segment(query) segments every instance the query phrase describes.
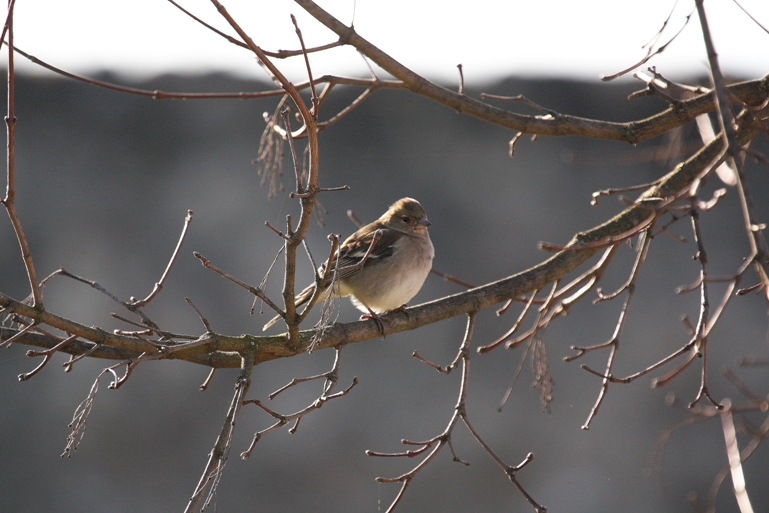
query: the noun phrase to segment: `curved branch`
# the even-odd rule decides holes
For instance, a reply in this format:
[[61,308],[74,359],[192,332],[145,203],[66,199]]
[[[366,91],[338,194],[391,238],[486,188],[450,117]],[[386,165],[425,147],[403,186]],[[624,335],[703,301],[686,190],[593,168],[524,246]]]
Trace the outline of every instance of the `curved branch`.
[[[412,92],[424,96],[464,114],[476,117],[497,125],[524,133],[556,136],[577,135],[608,140],[623,141],[633,144],[652,138],[693,119],[698,115],[715,110],[714,93],[703,95],[691,100],[672,105],[664,111],[648,118],[628,123],[602,121],[561,114],[550,116],[531,116],[510,112],[432,83],[400,63],[358,34],[353,27],[346,26],[311,0],[294,0],[312,16],[339,36],[340,40],[352,46],[390,74],[404,82]],[[739,84],[729,90],[746,103],[754,105],[764,100],[769,89],[769,74],[755,84],[757,88],[750,93]]]
[[[567,275],[603,248],[601,242],[612,241],[634,230],[656,214],[655,209],[665,208],[694,182],[703,176],[726,149],[722,135],[673,170],[642,194],[637,202],[606,222],[589,230],[576,234],[563,250],[532,268],[492,283],[408,309],[408,313],[397,311],[387,315],[387,332],[391,334],[411,330],[452,317],[483,309],[504,301],[538,290]],[[167,348],[166,358],[181,359],[214,367],[239,367],[241,359],[239,355],[253,342],[258,346],[255,364],[279,358],[295,356],[307,350],[313,340],[316,330],[306,330],[298,333],[298,338],[290,337],[288,333],[275,336],[242,335],[238,337],[209,333],[204,334],[196,340]],[[28,318],[37,323],[53,327],[96,343],[104,344],[122,350],[152,353],[165,350],[138,338],[109,333],[103,330],[82,325],[0,294],[0,307],[7,313],[15,313]],[[327,326],[322,340],[316,343],[315,350],[381,337],[378,325],[372,320]],[[758,129],[746,119],[741,119],[741,126],[737,132],[737,144],[745,144]],[[39,337],[33,342],[22,336],[15,342],[50,347],[59,341],[54,339],[43,345]],[[6,338],[14,331],[5,329],[1,337]],[[74,343],[67,347],[68,351],[78,346]]]

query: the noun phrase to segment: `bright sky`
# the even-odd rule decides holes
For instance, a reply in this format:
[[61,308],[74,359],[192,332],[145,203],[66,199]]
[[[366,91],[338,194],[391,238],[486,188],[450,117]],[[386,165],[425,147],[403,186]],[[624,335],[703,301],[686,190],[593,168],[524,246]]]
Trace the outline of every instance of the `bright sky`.
[[[478,0],[455,2],[419,0],[317,0],[320,5],[348,25],[353,20],[358,33],[413,70],[429,78],[456,82],[458,64],[462,62],[467,85],[510,75],[572,77],[593,80],[625,68],[641,59],[647,52],[641,47],[655,35],[675,4],[674,14],[659,43],[667,42],[683,25],[687,14],[694,13],[687,27],[665,52],[651,61],[663,75],[675,78],[706,72],[706,56],[693,0],[655,0],[637,1],[613,0]],[[242,76],[265,78],[252,56],[192,20],[166,0],[17,0],[15,11],[15,45],[41,59],[69,71],[88,73],[106,69],[138,76],[170,72],[224,71]],[[750,19],[733,0],[705,0],[706,8],[723,71],[751,79],[769,73],[769,34]],[[291,0],[220,0],[259,45],[268,50],[295,49],[299,46],[288,14],[296,14],[308,46],[332,42],[336,38]],[[311,59],[314,74],[369,75],[362,58],[351,49],[337,49],[322,55],[314,54]],[[221,30],[235,35],[208,0],[177,0],[182,6]],[[769,28],[769,0],[738,0],[763,26]],[[305,80],[304,64],[297,59],[279,63],[293,81]],[[20,56],[16,63],[23,71],[32,69]]]

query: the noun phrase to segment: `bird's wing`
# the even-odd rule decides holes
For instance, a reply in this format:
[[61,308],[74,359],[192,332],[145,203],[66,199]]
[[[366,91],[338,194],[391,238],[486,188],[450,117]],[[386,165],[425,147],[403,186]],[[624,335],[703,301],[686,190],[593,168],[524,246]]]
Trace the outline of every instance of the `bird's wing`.
[[[343,279],[362,270],[380,263],[385,259],[393,255],[395,243],[403,234],[396,230],[381,225],[377,225],[361,236],[356,237],[357,232],[343,243],[339,251],[338,261],[335,261],[335,266],[340,272],[338,278]],[[377,232],[380,234],[379,238],[361,268],[353,268],[360,263],[368,251]]]
[[[375,222],[363,227],[345,240],[338,251],[338,259],[332,259],[335,269],[339,269],[339,275],[336,279],[343,279],[371,266],[382,262],[382,260],[393,255],[395,242],[405,234],[389,227],[379,222]],[[296,296],[295,301],[296,306],[300,306],[308,302],[311,298],[315,288],[315,283],[302,291]],[[361,268],[355,268],[362,260],[368,251],[377,232],[381,235]],[[281,316],[276,316],[263,326],[264,331],[281,319]],[[319,269],[319,275],[323,275],[328,262],[324,262]]]

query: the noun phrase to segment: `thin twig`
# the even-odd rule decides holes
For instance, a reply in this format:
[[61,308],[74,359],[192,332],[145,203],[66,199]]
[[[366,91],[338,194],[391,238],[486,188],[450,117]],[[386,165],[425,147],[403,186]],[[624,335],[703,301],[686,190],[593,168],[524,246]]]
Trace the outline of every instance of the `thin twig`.
[[[263,290],[266,288],[271,271],[284,249],[284,246],[281,246],[264,276],[262,280],[257,288]],[[255,295],[250,311],[250,315],[254,315],[255,305],[259,298]]]
[[[280,50],[276,52],[264,51],[268,56],[280,59],[301,55],[304,53],[320,52],[343,45],[343,41],[336,41],[336,42],[309,49],[295,50]],[[167,0],[172,4],[191,18],[210,30],[226,39],[231,43],[242,48],[249,49],[248,45],[228,35],[212,26],[191,13],[182,7],[173,0]]]
[[703,397],[707,398],[716,408],[720,409],[724,407],[713,399],[709,391],[707,380],[708,332],[710,307],[708,290],[707,267],[708,261],[700,228],[699,215],[694,199],[692,199],[692,209],[690,214],[694,239],[697,246],[697,252],[695,257],[701,264],[700,277],[701,285],[700,312],[694,335],[696,340],[695,347],[698,353],[702,355],[702,365],[700,386],[697,395],[690,405],[690,409]]
[[685,21],[677,32],[665,43],[655,48],[656,44],[670,21],[677,3],[675,2],[673,8],[660,29],[650,42],[644,45],[647,49],[647,54],[640,61],[624,70],[608,76],[602,76],[601,80],[606,81],[610,81],[622,76],[632,71],[638,67],[644,64],[655,55],[663,53],[666,48],[678,37],[687,25],[693,13],[693,12],[687,16]]
[[287,384],[268,395],[269,400],[273,399],[282,392],[290,388],[299,384],[318,379],[325,378],[326,380],[323,387],[323,394],[329,394],[335,387],[338,381],[338,377],[341,360],[342,352],[344,346],[335,347],[335,356],[332,368],[327,372],[308,377],[300,378],[294,378]]
[[133,301],[133,304],[138,307],[143,307],[153,299],[162,289],[165,282],[175,262],[187,233],[187,231],[192,220],[193,211],[188,209],[183,228],[176,247],[166,268],[161,277],[150,294],[145,299],[138,301]]
[[202,323],[206,329],[207,333],[213,333],[209,321],[204,317],[200,311],[189,298],[185,297],[184,299],[193,310],[199,318]]
[[19,381],[25,381],[29,379],[39,372],[49,361],[54,353],[63,348],[71,342],[75,340],[78,337],[75,335],[71,335],[52,348],[42,351],[37,351],[31,350],[27,352],[27,357],[44,356],[43,360],[36,368],[29,372],[21,374],[18,377]]
[[[647,254],[651,239],[649,235],[652,225],[639,235],[639,242],[638,255],[635,261],[628,280],[625,285],[619,289],[617,293],[603,297],[614,298],[621,291],[627,291],[627,296],[623,304],[612,336],[607,342],[590,347],[584,347],[572,346],[578,353],[573,359],[589,351],[609,346],[611,348],[607,359],[606,368],[597,399],[590,411],[586,420],[582,427],[583,431],[589,429],[591,421],[597,413],[608,391],[613,366],[619,347],[621,336],[627,319],[630,303],[634,295],[636,282],[642,265]],[[587,365],[582,365],[581,368],[588,370]]]
[[[266,406],[259,400],[249,400],[244,402],[244,404],[254,404],[259,407],[271,416],[277,420],[274,424],[262,430],[256,432],[248,449],[240,454],[242,459],[248,459],[251,455],[258,441],[265,435],[293,421],[295,424],[289,431],[293,434],[296,430],[301,419],[309,413],[320,408],[328,401],[345,396],[359,383],[358,377],[354,377],[350,386],[346,389],[333,394],[329,394],[325,391],[311,404],[300,410],[294,413],[286,415],[279,414]],[[330,388],[324,387],[325,390]]]
[[62,267],[47,277],[44,282],[55,276],[59,275],[64,276],[88,285],[111,299],[139,317],[144,325],[162,336],[168,335],[163,330],[142,311],[140,305],[132,301],[124,301],[95,281],[80,277],[66,270]]
[[292,13],[290,16],[300,43],[302,54],[304,58],[307,73],[310,84],[310,89],[312,97],[312,102],[313,106],[312,113],[315,120],[318,120],[319,101],[315,87],[308,55],[302,34],[295,17]]
[[15,171],[15,129],[17,120],[15,114],[15,78],[13,16],[14,2],[9,0],[7,17],[4,28],[7,32],[8,38],[7,101],[7,114],[5,118],[7,137],[7,181],[5,197],[0,200],[5,207],[12,225],[21,251],[21,255],[25,266],[32,296],[33,306],[42,307],[42,296],[30,248],[15,207],[16,188]]
[[241,281],[216,267],[207,259],[197,252],[193,252],[193,254],[201,263],[205,267],[213,271],[228,280],[247,290],[263,301],[274,310],[279,313],[282,313],[282,310],[270,300],[268,296],[259,288],[251,286]]
[[768,33],[769,33],[769,29],[763,25],[742,6],[737,0],[733,0],[736,5],[755,23],[763,30]]
[[217,368],[211,368],[210,372],[209,373],[203,383],[201,384],[199,388],[201,391],[205,391],[208,387],[215,373],[216,369]]
[[219,435],[209,455],[209,459],[198,484],[188,502],[185,513],[195,513],[205,497],[204,507],[208,504],[215,494],[225,466],[228,459],[236,418],[243,405],[243,400],[251,384],[251,374],[254,363],[256,347],[252,341],[251,347],[241,358],[241,369],[235,385],[235,392],[223,425]]

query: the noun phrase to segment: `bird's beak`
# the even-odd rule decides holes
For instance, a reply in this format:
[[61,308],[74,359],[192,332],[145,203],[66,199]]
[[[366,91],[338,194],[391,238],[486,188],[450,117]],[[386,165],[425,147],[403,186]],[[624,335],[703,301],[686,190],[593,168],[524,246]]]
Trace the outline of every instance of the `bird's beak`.
[[420,218],[420,221],[419,219],[418,224],[425,227],[429,227],[431,224],[431,222],[426,218]]

